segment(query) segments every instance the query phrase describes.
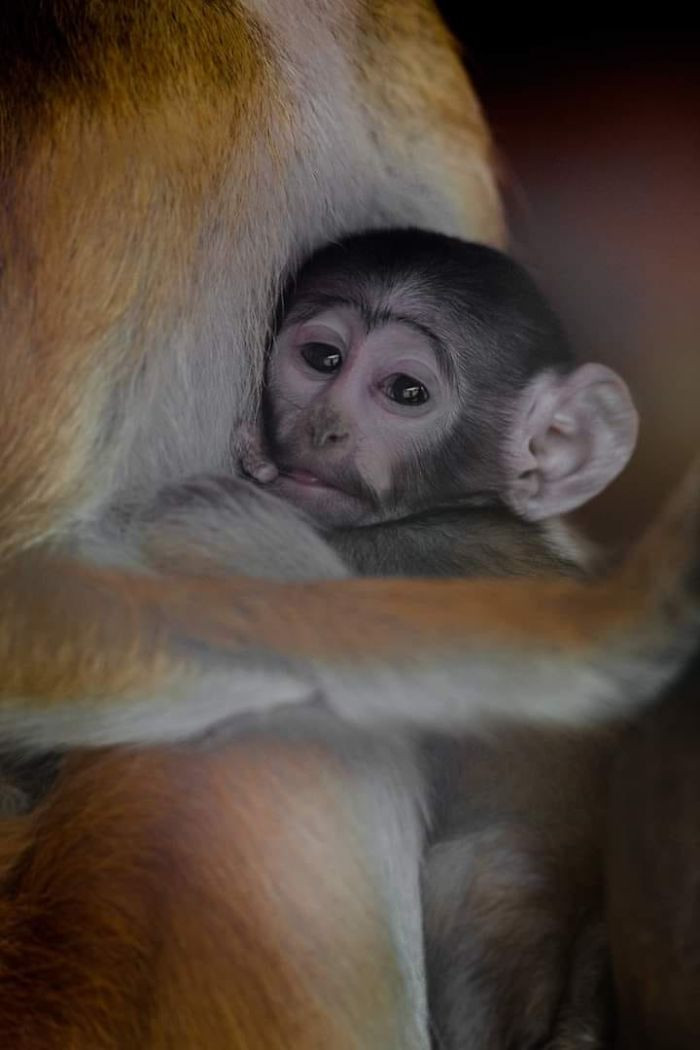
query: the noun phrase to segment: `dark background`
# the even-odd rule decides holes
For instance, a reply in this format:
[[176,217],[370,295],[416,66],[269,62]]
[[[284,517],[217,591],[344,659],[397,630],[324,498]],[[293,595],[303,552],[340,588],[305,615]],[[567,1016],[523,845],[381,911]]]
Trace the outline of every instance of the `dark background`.
[[[653,8],[660,27],[620,30],[589,20],[577,30],[512,26],[510,15],[493,31],[466,24],[467,3],[442,6],[464,46],[465,57],[495,135],[509,208],[514,251],[533,268],[563,317],[582,357],[608,362],[625,376],[641,411],[640,446],[629,470],[584,512],[583,521],[601,538],[624,541],[637,534],[700,445],[700,34],[695,30],[663,29],[669,6]],[[606,860],[608,932],[611,938],[618,1016],[618,1050],[689,1050],[700,1045],[700,937],[698,918],[700,755],[699,667],[695,667],[664,703],[632,728],[613,771]]]
[[618,369],[629,383],[642,415],[640,447],[629,470],[581,516],[597,535],[613,539],[630,537],[644,524],[700,443],[700,31],[644,27],[622,30],[599,23],[572,28],[504,27],[476,26],[460,4],[441,3],[439,8],[463,46],[464,57],[493,131],[509,217],[512,250],[530,267],[562,315],[580,356],[603,361]]

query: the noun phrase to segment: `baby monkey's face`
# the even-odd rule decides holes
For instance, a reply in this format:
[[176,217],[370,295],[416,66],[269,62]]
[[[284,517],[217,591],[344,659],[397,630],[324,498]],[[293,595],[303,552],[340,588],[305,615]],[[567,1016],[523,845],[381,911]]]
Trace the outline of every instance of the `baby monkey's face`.
[[273,346],[268,366],[265,419],[269,450],[280,475],[271,484],[323,526],[356,526],[440,508],[490,505],[504,507],[532,522],[569,512],[599,493],[625,466],[636,441],[637,415],[625,383],[606,366],[593,363],[577,366],[559,322],[525,271],[507,256],[492,249],[428,231],[401,229],[366,232],[326,246],[304,264],[291,289],[288,313]]
[[274,484],[280,494],[306,510],[316,521],[327,526],[357,525],[383,519],[390,503],[393,511],[403,502],[407,511],[420,501],[416,492],[400,492],[402,466],[419,458],[429,463],[429,455],[449,431],[459,407],[454,382],[450,382],[441,348],[428,328],[409,312],[391,313],[368,319],[361,307],[340,300],[314,308],[302,301],[292,308],[275,342],[269,362],[267,392],[267,420],[271,452],[281,475]]

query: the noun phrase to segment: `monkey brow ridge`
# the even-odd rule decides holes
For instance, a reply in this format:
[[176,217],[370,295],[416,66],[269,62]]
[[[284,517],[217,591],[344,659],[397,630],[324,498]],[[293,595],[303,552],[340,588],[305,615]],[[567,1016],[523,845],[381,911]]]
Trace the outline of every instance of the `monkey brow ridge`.
[[454,356],[432,329],[413,316],[396,310],[389,306],[372,307],[362,296],[315,291],[304,296],[297,306],[291,308],[289,316],[296,321],[305,321],[310,319],[321,310],[341,306],[352,308],[359,314],[368,331],[393,322],[402,324],[415,330],[428,340],[434,350],[438,367],[445,378],[449,381],[454,381],[456,374]]

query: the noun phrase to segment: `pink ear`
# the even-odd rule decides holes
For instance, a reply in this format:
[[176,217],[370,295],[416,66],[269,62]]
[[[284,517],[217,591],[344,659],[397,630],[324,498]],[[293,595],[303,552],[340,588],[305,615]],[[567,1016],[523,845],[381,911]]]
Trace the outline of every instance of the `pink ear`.
[[516,513],[529,520],[539,520],[573,510],[603,490],[625,467],[635,447],[638,430],[638,415],[627,386],[615,372],[603,365],[587,364],[564,376],[551,372],[537,377],[526,389],[519,399],[505,448],[505,464],[507,473],[506,500]]

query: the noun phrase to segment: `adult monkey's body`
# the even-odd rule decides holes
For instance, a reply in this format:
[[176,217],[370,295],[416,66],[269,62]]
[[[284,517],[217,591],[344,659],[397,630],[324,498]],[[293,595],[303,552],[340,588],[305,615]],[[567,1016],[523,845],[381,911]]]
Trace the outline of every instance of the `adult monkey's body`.
[[[468,724],[497,698],[499,710],[586,719],[596,705],[636,703],[672,670],[669,665],[628,693],[629,660],[665,653],[670,643],[662,567],[641,554],[634,568],[599,587],[351,582],[302,587],[150,575],[80,565],[35,545],[68,538],[120,488],[151,491],[196,470],[227,470],[231,427],[248,411],[262,371],[265,332],[278,280],[313,245],[353,228],[409,222],[498,242],[502,227],[482,121],[443,31],[423,3],[347,4],[119,2],[34,4],[15,0],[2,14],[2,284],[0,540],[5,557],[0,614],[0,731],[6,740],[49,745],[186,738],[230,712],[310,696],[320,685],[339,712],[368,722],[393,716]],[[413,799],[392,790],[402,754],[370,733],[354,751],[336,728],[298,742],[242,741],[212,755],[165,752],[80,758],[36,814],[5,826],[0,848],[7,877],[0,919],[0,1032],[16,1050],[50,1047],[426,1047],[415,894]],[[639,614],[639,587],[651,596]],[[618,650],[597,640],[621,638]]]
[[429,3],[261,2],[208,4],[195,0],[17,3],[4,5],[2,66],[3,282],[2,431],[2,548],[8,550],[55,530],[118,485],[153,487],[189,473],[229,467],[231,424],[251,410],[262,374],[265,338],[280,279],[315,245],[359,226],[415,221],[437,229],[466,231],[478,239],[501,239],[501,220],[484,125],[449,42]]

